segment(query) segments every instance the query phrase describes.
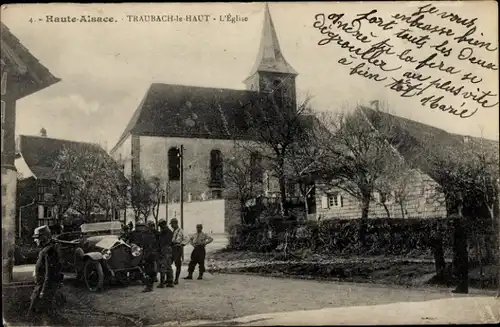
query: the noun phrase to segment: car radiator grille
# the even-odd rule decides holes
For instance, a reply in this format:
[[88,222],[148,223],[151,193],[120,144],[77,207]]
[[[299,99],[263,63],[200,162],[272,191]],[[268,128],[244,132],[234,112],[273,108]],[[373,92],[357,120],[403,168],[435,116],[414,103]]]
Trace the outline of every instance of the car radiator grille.
[[130,248],[122,244],[112,249],[111,258],[107,262],[108,266],[113,269],[122,269],[131,268],[137,266],[137,260],[131,255]]

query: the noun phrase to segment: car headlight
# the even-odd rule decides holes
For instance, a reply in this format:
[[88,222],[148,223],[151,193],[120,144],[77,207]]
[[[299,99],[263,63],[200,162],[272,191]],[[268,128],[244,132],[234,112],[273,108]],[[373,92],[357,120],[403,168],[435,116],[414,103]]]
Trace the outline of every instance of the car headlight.
[[140,254],[141,256],[142,250],[139,246],[138,246],[134,244],[132,244],[131,247],[131,254],[135,257],[139,256]]
[[107,249],[106,249],[102,251],[103,258],[106,260],[110,259],[111,257],[111,250]]

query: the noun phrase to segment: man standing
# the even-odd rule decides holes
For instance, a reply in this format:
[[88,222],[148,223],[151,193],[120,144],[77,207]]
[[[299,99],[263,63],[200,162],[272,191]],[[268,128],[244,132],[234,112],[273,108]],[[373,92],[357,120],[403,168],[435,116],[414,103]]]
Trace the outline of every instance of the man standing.
[[199,265],[199,273],[198,280],[202,280],[205,269],[204,263],[206,254],[205,246],[213,241],[213,238],[202,232],[203,228],[201,224],[196,225],[197,233],[189,239],[194,248],[191,255],[191,260],[189,264],[188,271],[188,276],[184,279],[192,279],[192,275],[194,271],[197,264]]
[[52,241],[52,235],[48,226],[44,225],[35,229],[33,237],[38,247],[42,248],[39,254],[34,273],[35,281],[35,287],[31,297],[31,302],[28,315],[30,315],[35,312],[39,313],[43,318],[53,318],[54,314],[54,301],[56,293],[62,281],[63,277],[61,273],[61,265],[59,256],[55,245]]
[[170,223],[173,230],[172,247],[172,255],[173,261],[176,267],[175,277],[174,284],[178,284],[178,280],[181,272],[182,261],[182,257],[185,245],[189,243],[189,238],[185,237],[182,229],[178,225],[178,221],[176,218],[172,218]]
[[157,236],[153,226],[150,223],[149,222],[148,226],[144,224],[136,224],[135,229],[130,235],[130,242],[139,245],[143,250],[143,260],[142,265],[145,273],[144,280],[146,286],[143,292],[151,292],[153,289],[154,280],[156,276],[156,267],[155,267],[157,252],[158,245],[157,240]]
[[172,244],[173,232],[169,229],[165,220],[161,220],[159,223],[160,232],[158,234],[158,242],[159,246],[158,257],[158,268],[160,275],[160,283],[157,288],[174,287],[173,281],[172,260]]

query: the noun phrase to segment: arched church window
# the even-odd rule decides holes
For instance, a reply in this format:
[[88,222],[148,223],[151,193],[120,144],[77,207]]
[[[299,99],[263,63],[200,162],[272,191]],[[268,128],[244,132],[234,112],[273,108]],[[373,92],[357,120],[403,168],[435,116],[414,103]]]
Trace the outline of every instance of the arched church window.
[[222,187],[223,179],[223,159],[221,151],[217,150],[212,150],[210,153],[210,167],[211,185],[214,187]]
[[175,147],[173,147],[169,149],[168,154],[168,172],[169,180],[173,181],[177,181],[180,180],[180,152],[179,148]]

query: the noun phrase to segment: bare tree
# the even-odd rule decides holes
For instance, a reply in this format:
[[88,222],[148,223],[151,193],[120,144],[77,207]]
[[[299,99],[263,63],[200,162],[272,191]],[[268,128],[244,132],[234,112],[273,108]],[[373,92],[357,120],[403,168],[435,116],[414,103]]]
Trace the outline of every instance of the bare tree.
[[307,137],[307,131],[310,126],[312,120],[308,118],[310,97],[307,97],[296,109],[281,105],[272,94],[267,97],[263,97],[247,111],[246,122],[247,126],[246,135],[255,141],[250,145],[246,142],[238,142],[242,148],[246,148],[251,153],[256,151],[261,154],[272,176],[278,180],[280,193],[280,202],[281,212],[283,216],[288,216],[288,211],[286,206],[287,192],[286,186],[287,180],[286,161],[290,156],[293,146],[297,141]]
[[151,199],[152,209],[151,209],[156,225],[157,226],[158,226],[159,220],[159,210],[162,200],[166,195],[164,189],[163,191],[162,183],[160,178],[155,176],[151,178],[149,182],[151,193]]
[[[498,270],[497,282],[498,290],[497,296],[500,296],[500,209],[499,184],[500,178],[498,142],[475,138],[468,138],[466,145],[466,150],[472,154],[472,162],[468,164],[474,165],[476,175],[474,179],[475,183],[470,184],[474,187],[473,192],[479,197],[479,201],[483,203],[486,208],[491,224],[491,230],[496,232],[492,235],[492,239],[486,241],[485,244],[492,244],[492,247],[486,246],[487,258],[494,257],[497,262]],[[476,246],[480,251],[483,244],[476,241]],[[493,249],[493,254],[488,250]],[[480,274],[482,275],[482,263]]]
[[240,213],[241,223],[244,223],[244,208],[247,201],[257,196],[258,185],[255,185],[259,182],[254,180],[255,172],[256,169],[263,169],[259,166],[257,167],[253,166],[248,152],[236,144],[235,148],[231,154],[225,157],[224,170],[224,179],[230,193],[235,195],[238,199],[240,204]]
[[317,145],[316,131],[321,127],[316,121],[312,126],[308,127],[303,133],[308,136],[294,142],[290,150],[289,155],[286,159],[286,166],[287,180],[298,185],[301,196],[304,203],[305,213],[307,217],[309,210],[307,198],[315,187],[315,182],[318,177],[318,170],[321,167],[320,163],[322,158],[326,152],[325,149]]
[[378,181],[390,174],[389,163],[393,160],[400,160],[385,138],[384,134],[374,128],[361,108],[350,112],[345,111],[334,113],[322,113],[318,119],[325,125],[325,131],[321,133],[317,142],[325,149],[322,159],[322,168],[326,173],[328,185],[340,188],[361,202],[361,219],[367,219],[373,192],[376,188]]
[[[467,290],[468,257],[467,240],[467,225],[472,226],[476,242],[479,236],[476,229],[488,221],[494,226],[498,218],[498,185],[496,181],[498,177],[498,149],[496,145],[486,151],[482,147],[486,143],[484,139],[478,139],[453,135],[449,135],[440,138],[441,142],[430,137],[423,142],[420,155],[429,174],[439,185],[439,189],[445,196],[447,215],[453,218],[455,226],[454,231],[453,262],[454,272],[460,281],[457,290]],[[478,258],[482,266],[482,252]]]
[[395,160],[392,162],[387,162],[385,170],[386,173],[376,180],[374,189],[378,192],[380,196],[377,203],[383,206],[387,216],[387,218],[391,218],[391,214],[388,205],[388,201],[391,200],[399,206],[402,219],[406,217],[406,204],[409,198],[411,188],[413,180],[413,171],[410,166],[406,163],[404,159],[400,158],[399,160]]

